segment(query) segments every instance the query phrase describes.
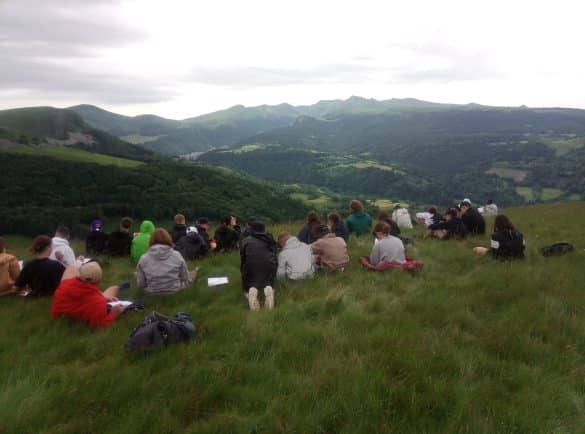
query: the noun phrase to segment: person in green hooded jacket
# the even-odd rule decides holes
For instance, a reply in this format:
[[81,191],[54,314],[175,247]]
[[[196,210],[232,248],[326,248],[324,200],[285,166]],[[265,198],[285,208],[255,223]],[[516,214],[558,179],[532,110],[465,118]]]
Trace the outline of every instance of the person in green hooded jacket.
[[363,211],[363,205],[360,201],[356,200],[352,200],[349,205],[349,207],[352,213],[346,220],[346,225],[348,229],[350,234],[352,233],[358,236],[371,233],[372,217],[368,214]]
[[149,249],[149,244],[151,236],[155,229],[154,224],[149,220],[144,220],[140,226],[140,230],[138,234],[133,238],[131,248],[131,256],[134,262],[138,262],[143,254]]

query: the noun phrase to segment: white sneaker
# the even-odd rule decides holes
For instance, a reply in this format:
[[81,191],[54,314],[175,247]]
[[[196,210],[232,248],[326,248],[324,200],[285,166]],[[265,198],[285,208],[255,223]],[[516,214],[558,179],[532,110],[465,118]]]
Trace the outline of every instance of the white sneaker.
[[248,292],[248,296],[247,296],[250,309],[254,311],[260,309],[260,305],[258,301],[258,291],[255,287],[251,287]]
[[265,301],[265,307],[270,310],[274,308],[274,291],[272,287],[267,285],[264,289]]

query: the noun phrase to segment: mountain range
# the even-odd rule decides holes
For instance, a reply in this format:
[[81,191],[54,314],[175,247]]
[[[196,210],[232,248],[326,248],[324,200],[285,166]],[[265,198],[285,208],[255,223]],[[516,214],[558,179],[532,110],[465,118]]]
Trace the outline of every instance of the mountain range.
[[[154,115],[124,116],[89,105],[81,105],[62,110],[47,108],[20,109],[27,111],[29,130],[20,138],[18,125],[4,122],[9,111],[0,112],[0,138],[10,136],[13,141],[35,142],[35,125],[47,124],[31,120],[41,111],[58,110],[50,115],[55,119],[52,137],[88,150],[90,142],[101,153],[105,147],[102,143],[115,143],[103,153],[127,157],[133,154],[143,157],[196,155],[200,162],[228,167],[274,182],[324,186],[335,192],[372,198],[389,198],[420,203],[451,203],[465,196],[475,196],[481,201],[492,198],[504,204],[582,198],[585,185],[585,110],[558,108],[496,107],[473,104],[442,104],[406,98],[381,101],[353,96],[346,100],[321,101],[313,105],[295,106],[287,104],[246,107],[239,105],[225,110],[182,120],[167,119]],[[77,142],[80,133],[92,136]],[[64,137],[61,124],[66,125],[68,137]]]

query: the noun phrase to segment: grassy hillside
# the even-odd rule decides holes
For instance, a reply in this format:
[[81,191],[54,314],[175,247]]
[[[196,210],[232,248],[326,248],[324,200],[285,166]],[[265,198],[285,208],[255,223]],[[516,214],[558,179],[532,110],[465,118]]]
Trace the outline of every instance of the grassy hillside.
[[[252,313],[246,309],[240,288],[238,254],[220,255],[196,263],[201,267],[199,280],[181,294],[159,298],[145,297],[133,286],[126,297],[144,299],[147,311],[124,316],[111,328],[94,332],[77,323],[49,320],[50,300],[1,299],[0,308],[0,382],[0,432],[108,433],[163,432],[171,433],[253,432],[326,433],[580,433],[585,425],[585,294],[582,289],[585,236],[579,216],[585,212],[585,202],[505,210],[527,238],[528,256],[523,262],[501,263],[469,254],[474,245],[487,243],[488,236],[463,242],[420,241],[420,227],[410,234],[417,241],[409,253],[427,264],[417,276],[392,272],[373,274],[357,267],[356,258],[369,252],[371,238],[350,240],[351,266],[344,272],[297,284],[281,283],[276,291],[277,310]],[[128,354],[122,347],[133,327],[152,309],[165,313],[190,312],[197,323],[208,329],[201,343],[178,345],[142,358]],[[132,278],[133,266],[126,260],[115,260],[105,267],[105,286]],[[559,240],[573,241],[577,251],[565,257],[545,259],[538,254],[537,247]],[[22,256],[30,239],[8,237],[8,249]],[[230,285],[213,289],[205,285],[206,276],[229,275]],[[299,228],[299,224],[271,227],[272,232]]]
[[29,155],[38,156],[46,156],[55,158],[61,160],[79,162],[94,163],[104,165],[112,165],[125,168],[131,168],[136,167],[144,163],[140,161],[133,160],[95,153],[76,148],[59,146],[45,146],[41,147],[35,146],[23,146],[9,149],[8,152],[12,152]]
[[131,159],[145,159],[152,158],[153,154],[144,148],[125,142],[110,134],[85,123],[81,116],[73,111],[48,107],[33,107],[0,111],[0,146],[13,148],[25,145],[36,145],[57,144],[82,149],[92,152]]

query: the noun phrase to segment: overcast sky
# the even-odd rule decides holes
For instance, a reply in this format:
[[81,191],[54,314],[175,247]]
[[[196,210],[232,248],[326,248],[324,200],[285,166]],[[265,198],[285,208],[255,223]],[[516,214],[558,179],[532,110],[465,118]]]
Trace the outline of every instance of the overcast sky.
[[321,99],[344,99],[352,95],[381,99],[411,97],[433,101],[498,105],[560,106],[585,108],[584,1],[449,1],[372,1],[266,0],[213,1],[173,0],[159,1],[87,0],[0,0],[0,108],[41,105],[64,107],[85,102],[128,115],[151,113],[173,118],[184,118],[241,104],[252,105],[285,103],[310,105]]

